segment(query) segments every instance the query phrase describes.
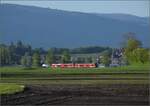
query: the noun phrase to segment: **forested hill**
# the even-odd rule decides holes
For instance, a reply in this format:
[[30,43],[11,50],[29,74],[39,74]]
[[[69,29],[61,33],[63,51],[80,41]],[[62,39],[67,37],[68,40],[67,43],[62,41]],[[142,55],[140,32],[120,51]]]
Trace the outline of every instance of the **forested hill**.
[[141,40],[143,42],[144,46],[149,46],[149,38],[150,40],[149,33],[150,33],[148,19],[135,16],[128,15],[122,14],[100,14],[88,13],[72,12],[53,9],[28,6],[17,5],[11,4],[0,4],[0,42],[5,43],[7,43],[12,41],[14,42],[20,40],[33,46],[34,47],[41,47],[45,48],[54,47],[64,47],[68,48],[72,47],[91,46],[97,45],[99,46],[103,46],[120,47],[120,41],[121,43],[123,38],[123,34],[128,32],[132,32],[136,33],[137,38]]

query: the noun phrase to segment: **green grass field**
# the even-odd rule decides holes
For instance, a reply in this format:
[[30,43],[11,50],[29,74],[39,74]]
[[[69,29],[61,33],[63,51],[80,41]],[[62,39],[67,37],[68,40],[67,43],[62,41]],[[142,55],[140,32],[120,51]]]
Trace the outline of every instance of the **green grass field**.
[[54,69],[48,68],[32,68],[12,67],[2,67],[0,68],[1,78],[1,83],[9,83],[28,84],[102,84],[121,83],[125,83],[130,84],[137,83],[135,84],[148,83],[149,81],[149,72],[150,66],[146,65],[142,66],[134,66],[111,68],[72,68],[74,69],[67,68],[62,69],[58,68]]
[[4,83],[2,84],[0,84],[0,95],[3,94],[12,94],[23,91],[24,90],[24,86],[23,85],[13,84],[8,83],[10,84]]

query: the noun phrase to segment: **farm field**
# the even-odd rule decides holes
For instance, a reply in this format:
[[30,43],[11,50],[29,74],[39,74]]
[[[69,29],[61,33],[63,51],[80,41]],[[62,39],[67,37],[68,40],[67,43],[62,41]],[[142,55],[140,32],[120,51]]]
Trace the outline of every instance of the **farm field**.
[[45,68],[25,68],[13,67],[15,68],[4,67],[0,69],[1,77],[1,83],[11,83],[30,84],[96,84],[105,83],[103,84],[110,83],[122,83],[131,84],[140,83],[144,84],[148,83],[149,71],[149,66],[145,66],[141,67],[142,66],[138,67],[127,67],[109,68],[87,68],[79,69],[81,68],[69,69],[61,69],[55,68],[57,69]]
[[30,105],[28,104],[35,105],[73,105],[71,104],[80,105],[118,105],[148,105],[149,89],[149,71],[150,67],[148,66],[138,66],[110,68],[97,68],[87,69],[83,68],[83,69],[78,68],[74,69],[66,69],[36,68],[32,68],[10,67],[3,67],[0,69],[1,77],[0,84],[13,84],[24,85],[25,87],[24,91],[19,93],[9,94],[2,94],[1,104],[4,105]]

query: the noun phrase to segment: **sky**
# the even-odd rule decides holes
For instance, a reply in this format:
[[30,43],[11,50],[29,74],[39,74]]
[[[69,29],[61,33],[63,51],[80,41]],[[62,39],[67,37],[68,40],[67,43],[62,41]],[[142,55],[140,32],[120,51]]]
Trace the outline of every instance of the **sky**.
[[56,0],[58,1],[51,0],[47,1],[39,1],[34,0],[32,1],[26,0],[28,1],[22,0],[18,1],[10,0],[1,0],[1,3],[17,4],[26,5],[42,7],[47,8],[58,9],[71,11],[75,11],[91,13],[121,13],[134,15],[143,17],[147,17],[150,16],[149,12],[150,6],[150,1],[148,0],[134,1],[136,0],[130,1],[118,1],[120,0],[115,1],[111,0],[100,1],[96,0],[98,1],[61,1]]

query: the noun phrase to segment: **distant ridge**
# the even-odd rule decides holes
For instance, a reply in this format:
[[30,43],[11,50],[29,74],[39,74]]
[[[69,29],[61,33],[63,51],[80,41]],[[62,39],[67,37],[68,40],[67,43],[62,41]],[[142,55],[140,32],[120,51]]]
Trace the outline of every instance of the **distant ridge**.
[[53,9],[28,6],[9,4],[0,4],[0,42],[5,43],[9,43],[12,41],[22,40],[23,42],[31,44],[34,47],[42,47],[46,48],[53,47],[66,47],[73,48],[71,47],[90,46],[95,46],[93,45],[102,46],[106,46],[117,47],[121,46],[120,44],[122,41],[123,37],[122,35],[128,32],[132,32],[136,33],[138,39],[140,39],[145,47],[149,47],[150,43],[150,35],[149,37],[150,31],[149,26],[150,26],[148,17],[141,17],[125,14],[101,14],[89,13],[73,12]]

